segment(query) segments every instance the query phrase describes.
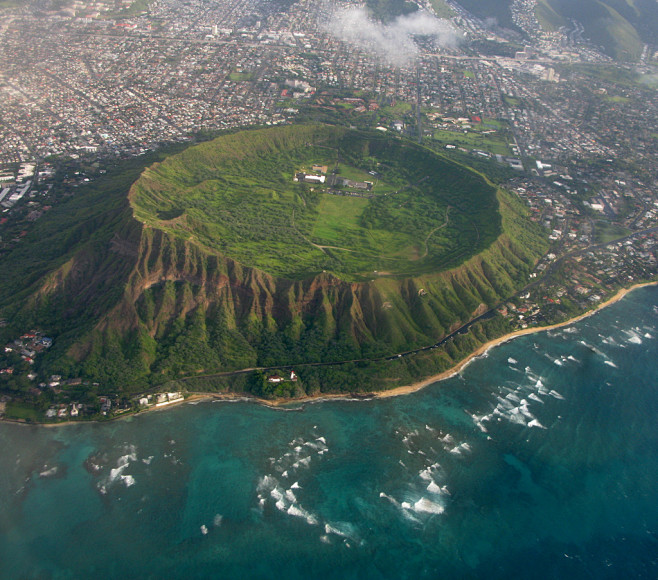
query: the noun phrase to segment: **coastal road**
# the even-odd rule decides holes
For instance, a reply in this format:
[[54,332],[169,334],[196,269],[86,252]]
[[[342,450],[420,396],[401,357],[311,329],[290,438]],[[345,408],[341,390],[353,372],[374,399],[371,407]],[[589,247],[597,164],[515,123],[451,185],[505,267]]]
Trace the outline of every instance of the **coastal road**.
[[[355,363],[372,363],[392,361],[420,353],[436,349],[446,344],[459,335],[467,333],[471,327],[481,321],[494,317],[497,309],[510,300],[519,296],[547,279],[564,260],[595,250],[600,249],[638,237],[652,233],[658,233],[658,226],[634,232],[623,237],[607,242],[596,244],[592,244],[584,248],[569,252],[559,257],[547,267],[542,277],[532,281],[517,292],[478,316],[464,324],[435,343],[424,347],[398,353],[371,358],[363,358],[338,361],[302,363],[262,367],[253,367],[232,371],[180,378],[176,382],[186,382],[190,380],[201,378],[218,378],[236,376],[256,371],[263,372],[310,367],[336,366]],[[160,390],[161,386],[149,390],[154,392]]]

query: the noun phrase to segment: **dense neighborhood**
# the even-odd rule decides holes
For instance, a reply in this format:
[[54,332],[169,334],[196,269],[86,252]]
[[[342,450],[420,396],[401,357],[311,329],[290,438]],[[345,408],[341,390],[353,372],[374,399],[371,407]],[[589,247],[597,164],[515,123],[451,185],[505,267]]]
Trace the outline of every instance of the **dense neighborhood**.
[[[208,4],[199,0],[107,3],[77,0],[48,8],[0,7],[0,257],[19,246],[29,229],[57,203],[103,175],[110,164],[176,143],[204,140],[222,131],[244,126],[284,124],[313,119],[382,131],[419,142],[492,175],[527,204],[533,221],[543,226],[552,246],[536,267],[524,289],[496,310],[517,328],[559,322],[599,304],[621,288],[656,278],[658,271],[658,95],[655,84],[658,47],[647,45],[639,63],[617,65],[574,29],[546,32],[538,25],[532,0],[514,3],[515,30],[490,25],[449,1],[449,23],[460,42],[442,42],[432,37],[417,37],[415,51],[405,61],[392,63],[388,55],[335,33],[330,23],[337,18],[318,3],[302,0],[279,12],[275,2],[258,8],[252,1]],[[48,393],[47,419],[106,416],[183,400],[180,392],[142,394],[133,401],[102,394],[103,385],[97,385],[94,401],[57,400],[62,388],[85,387],[86,377],[41,376],[31,369],[57,339],[45,329],[28,329],[4,345],[0,362],[0,378],[23,374],[33,394]],[[374,181],[339,180],[326,165],[296,171],[295,181],[321,186],[331,193],[369,197]],[[0,415],[12,396],[1,395]],[[434,7],[429,1],[421,7],[432,15]],[[273,384],[283,377],[272,375],[265,380]]]

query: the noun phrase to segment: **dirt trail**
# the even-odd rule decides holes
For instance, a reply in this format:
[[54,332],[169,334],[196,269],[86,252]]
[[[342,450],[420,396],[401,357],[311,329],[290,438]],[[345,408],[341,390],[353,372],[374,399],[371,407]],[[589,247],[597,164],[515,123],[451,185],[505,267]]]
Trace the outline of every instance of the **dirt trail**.
[[435,228],[429,232],[424,242],[425,248],[424,254],[418,259],[424,259],[428,254],[429,249],[428,248],[428,243],[431,236],[437,231],[447,226],[449,222],[449,214],[450,206],[447,206],[446,213],[445,222],[441,225]]
[[348,252],[353,252],[354,250],[349,249],[340,247],[325,245],[320,245],[315,243],[311,241],[299,231],[295,224],[294,218],[294,214],[295,210],[293,208],[291,218],[291,224],[293,228],[306,242],[315,247],[323,251],[323,252],[327,249],[333,249],[340,250]]

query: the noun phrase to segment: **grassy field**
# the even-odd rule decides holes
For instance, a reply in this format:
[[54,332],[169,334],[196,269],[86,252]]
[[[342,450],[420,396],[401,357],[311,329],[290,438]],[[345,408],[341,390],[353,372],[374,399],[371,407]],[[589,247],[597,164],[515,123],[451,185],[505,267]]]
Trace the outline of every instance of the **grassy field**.
[[498,132],[484,135],[478,132],[470,131],[468,133],[443,130],[436,130],[433,135],[434,139],[443,143],[457,145],[469,149],[477,149],[489,152],[493,154],[498,154],[506,156],[511,154],[512,152],[506,138]]
[[631,100],[630,99],[629,97],[619,96],[607,96],[603,98],[606,102],[615,103],[625,103]]
[[522,101],[519,98],[508,95],[503,95],[503,100],[508,106],[512,107],[516,107],[520,106]]
[[394,116],[402,116],[412,110],[412,104],[400,101],[395,103],[395,105],[387,106],[380,109],[380,113],[384,115]]
[[454,10],[447,4],[445,0],[430,0],[431,5],[435,12],[438,18],[450,18],[455,15]]
[[234,71],[229,74],[229,80],[233,82],[239,82],[250,81],[253,77],[253,73],[249,73]]
[[[479,175],[445,159],[428,149],[377,133],[365,133],[318,125],[287,127],[242,132],[194,147],[147,170],[133,188],[131,198],[136,217],[145,223],[220,252],[240,262],[286,278],[301,279],[326,269],[347,280],[370,279],[374,270],[394,276],[416,275],[454,266],[488,246],[501,230],[494,188]],[[351,180],[376,182],[371,192],[342,188],[345,195],[332,195],[324,185],[293,182],[294,173],[313,164],[328,165],[332,171],[339,157],[338,174]],[[375,179],[369,172],[379,173]]]
[[10,401],[7,405],[5,414],[7,418],[29,421],[41,420],[42,416],[34,407],[20,402]]
[[595,224],[595,239],[596,243],[606,243],[629,234],[632,231],[617,224],[612,224],[605,221],[597,221]]

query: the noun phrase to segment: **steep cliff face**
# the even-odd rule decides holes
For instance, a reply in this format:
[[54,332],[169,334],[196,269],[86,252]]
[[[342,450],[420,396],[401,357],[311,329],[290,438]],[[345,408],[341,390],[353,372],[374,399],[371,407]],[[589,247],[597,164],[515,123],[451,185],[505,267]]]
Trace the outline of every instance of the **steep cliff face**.
[[[113,177],[49,213],[20,248],[5,261],[15,276],[0,282],[0,315],[12,321],[12,332],[38,327],[56,337],[55,346],[39,361],[44,372],[91,379],[108,389],[141,389],[177,379],[250,368],[342,361],[366,361],[429,346],[522,288],[536,260],[546,249],[541,232],[527,218],[525,208],[512,194],[496,190],[485,179],[405,142],[391,144],[361,133],[346,139],[344,130],[335,129],[343,163],[348,154],[377,168],[373,151],[398,168],[398,191],[413,191],[413,197],[400,195],[367,225],[354,221],[346,236],[360,228],[362,238],[385,238],[387,225],[374,230],[388,214],[412,232],[425,232],[404,244],[417,250],[399,258],[394,243],[387,262],[404,259],[415,275],[379,271],[377,256],[345,275],[324,271],[324,263],[341,265],[341,261],[324,254],[299,231],[287,211],[294,209],[296,218],[307,208],[307,220],[321,215],[307,190],[290,190],[293,176],[281,173],[268,192],[258,191],[261,169],[250,160],[260,158],[273,176],[280,167],[296,168],[310,139],[316,139],[317,156],[325,155],[328,129],[314,126],[253,132],[194,148],[143,171],[139,188],[135,188],[136,168],[119,182]],[[279,221],[279,230],[266,242],[249,235],[257,220],[244,221],[245,209],[256,211],[263,206],[240,205],[234,192],[262,204],[287,195],[287,204],[270,205],[270,215]],[[430,250],[440,265],[443,246],[459,266],[452,269],[422,260],[428,251],[429,232],[435,232]],[[346,373],[341,387],[317,374],[315,389],[355,388],[354,379]],[[307,276],[285,262],[302,253],[313,267]],[[436,371],[435,359],[420,361],[408,379]],[[355,240],[341,257],[344,264],[361,248]],[[447,208],[427,222],[422,209],[435,207]],[[406,215],[403,211],[424,195],[425,205]],[[285,257],[277,254],[276,244],[286,235]],[[270,252],[267,261],[252,253],[260,248]],[[155,175],[172,182],[174,195]],[[269,165],[262,158],[268,151],[276,153]],[[220,185],[232,175],[239,184]],[[205,185],[212,181],[210,205]],[[338,224],[329,214],[324,226]],[[332,230],[343,245],[342,230]],[[216,219],[227,223],[215,231]],[[234,222],[247,224],[238,231]],[[306,232],[315,231],[309,220]],[[135,204],[134,195],[145,195]]]
[[[511,226],[486,250],[455,270],[405,279],[382,277],[363,283],[346,282],[326,272],[301,281],[277,278],[257,269],[246,267],[216,252],[133,220],[123,236],[115,235],[103,256],[77,255],[48,279],[39,295],[63,298],[71,293],[92,297],[98,287],[122,287],[122,295],[98,320],[93,329],[72,344],[68,354],[93,378],[121,386],[252,367],[361,359],[393,354],[432,344],[450,332],[512,294],[526,278],[542,249],[541,238],[531,236],[535,245],[513,238]],[[505,225],[523,219],[522,210],[508,194],[500,193]]]

